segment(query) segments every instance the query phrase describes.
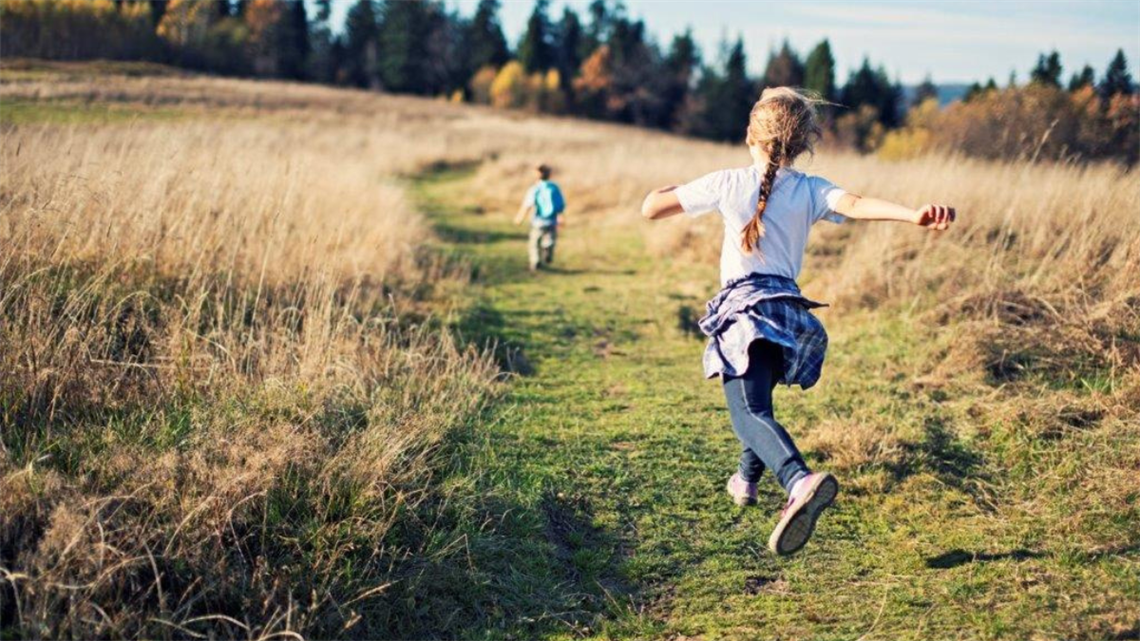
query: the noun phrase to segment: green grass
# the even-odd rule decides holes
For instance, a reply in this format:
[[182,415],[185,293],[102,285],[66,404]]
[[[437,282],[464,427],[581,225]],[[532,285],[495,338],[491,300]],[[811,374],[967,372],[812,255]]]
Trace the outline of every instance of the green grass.
[[[810,391],[780,389],[776,409],[791,432],[805,443],[809,465],[827,468],[838,459],[814,433],[827,425],[834,435],[868,425],[893,434],[886,453],[869,455],[839,473],[844,492],[802,555],[775,559],[764,547],[783,499],[770,476],[765,479],[758,508],[737,508],[723,495],[722,484],[734,467],[738,451],[718,383],[701,379],[702,341],[692,335],[691,322],[704,300],[680,291],[714,291],[717,276],[711,267],[673,264],[648,255],[636,225],[596,227],[571,215],[559,241],[554,271],[532,276],[525,271],[525,228],[510,226],[507,215],[472,213],[463,185],[469,173],[445,169],[423,176],[412,187],[451,253],[469,257],[479,277],[453,327],[475,344],[495,343],[503,366],[514,369],[507,395],[479,424],[451,444],[454,459],[441,483],[450,500],[439,536],[452,541],[402,593],[419,600],[422,616],[395,626],[405,634],[476,638],[636,638],[690,636],[710,638],[1124,638],[1140,631],[1140,556],[1134,511],[1083,526],[1080,541],[1067,537],[1062,504],[1038,513],[1005,502],[1032,493],[1041,474],[1079,474],[1095,462],[1058,455],[1058,445],[1026,440],[1020,424],[975,417],[978,399],[959,396],[956,386],[930,391],[909,383],[938,349],[939,341],[913,332],[910,319],[883,313],[828,313],[833,345],[822,383]],[[1118,447],[1135,447],[1135,438],[1123,437]],[[1088,538],[1107,542],[1087,550]]]
[[0,103],[0,125],[54,124],[70,125],[116,123],[127,123],[139,120],[166,120],[178,118],[184,115],[182,110],[169,107],[146,107],[134,104],[120,104],[105,102],[83,102],[72,100],[31,100],[16,98],[5,98]]

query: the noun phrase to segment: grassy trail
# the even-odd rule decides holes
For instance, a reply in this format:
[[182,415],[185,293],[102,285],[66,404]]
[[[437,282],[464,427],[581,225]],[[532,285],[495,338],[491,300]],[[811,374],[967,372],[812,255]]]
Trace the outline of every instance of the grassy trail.
[[1023,636],[1036,630],[1073,631],[1072,615],[1113,605],[1058,603],[1060,596],[1115,576],[1109,594],[1127,594],[1136,555],[1123,559],[1072,559],[1044,553],[1034,531],[996,523],[984,489],[989,469],[979,451],[946,431],[954,410],[896,383],[907,375],[897,363],[922,350],[902,323],[854,322],[832,329],[832,353],[821,384],[809,392],[780,388],[776,410],[804,448],[809,464],[826,467],[808,437],[816,425],[886,416],[913,427],[913,466],[901,469],[866,468],[840,478],[845,490],[803,554],[777,559],[764,548],[783,498],[770,475],[763,480],[759,508],[736,508],[722,492],[738,452],[718,383],[701,378],[702,341],[690,329],[717,280],[712,268],[663,264],[646,252],[638,227],[570,216],[560,238],[553,271],[531,276],[525,270],[525,228],[511,226],[508,213],[475,213],[464,200],[462,172],[443,172],[418,180],[414,191],[448,247],[473,261],[479,275],[457,329],[472,341],[498,340],[502,359],[518,373],[488,421],[462,440],[456,471],[446,481],[450,490],[481,498],[455,519],[466,543],[464,582],[454,589],[455,633],[474,638],[543,637],[896,638]]

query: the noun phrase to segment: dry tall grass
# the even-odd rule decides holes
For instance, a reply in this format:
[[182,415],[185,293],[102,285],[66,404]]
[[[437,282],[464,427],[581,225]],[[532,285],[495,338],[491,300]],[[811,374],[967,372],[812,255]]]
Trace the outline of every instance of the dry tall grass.
[[[256,106],[258,85],[244,95],[245,111],[210,120],[137,121],[122,124],[26,125],[5,128],[0,146],[0,481],[0,618],[30,636],[264,636],[277,633],[337,634],[345,626],[382,619],[394,565],[426,543],[401,516],[428,497],[436,466],[428,461],[439,440],[471,417],[491,392],[496,369],[485,355],[459,346],[434,324],[415,325],[405,313],[432,284],[464,275],[421,249],[430,233],[392,178],[440,152],[441,140],[417,144],[415,127],[401,127],[399,109],[369,122],[273,118]],[[226,83],[203,81],[203,95],[219,96]],[[5,100],[26,87],[6,86]],[[101,89],[132,84],[120,78]]]

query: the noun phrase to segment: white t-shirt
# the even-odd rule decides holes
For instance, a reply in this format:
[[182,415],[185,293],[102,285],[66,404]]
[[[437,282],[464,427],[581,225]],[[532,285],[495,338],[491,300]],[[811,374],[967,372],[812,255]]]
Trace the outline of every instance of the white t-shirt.
[[766,231],[757,248],[747,255],[740,247],[743,228],[753,216],[757,204],[762,173],[756,165],[713,172],[677,188],[675,193],[685,213],[694,217],[713,210],[721,212],[725,226],[725,236],[721,254],[721,285],[752,273],[771,274],[796,279],[801,270],[804,253],[811,225],[824,219],[840,224],[845,218],[833,210],[846,192],[824,178],[805,174],[790,168],[779,168],[762,220]]

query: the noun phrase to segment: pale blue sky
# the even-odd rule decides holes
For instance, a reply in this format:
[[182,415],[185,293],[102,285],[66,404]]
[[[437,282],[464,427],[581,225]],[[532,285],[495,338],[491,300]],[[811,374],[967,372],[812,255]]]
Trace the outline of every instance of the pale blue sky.
[[[882,0],[861,2],[770,0],[625,0],[629,15],[646,20],[648,32],[664,44],[676,33],[690,26],[707,59],[715,59],[721,37],[743,35],[753,71],[759,74],[770,50],[786,38],[803,55],[823,37],[830,38],[840,80],[868,54],[874,64],[884,64],[890,74],[909,84],[919,82],[929,72],[938,83],[981,81],[992,75],[1003,85],[1013,69],[1024,82],[1039,52],[1055,48],[1061,53],[1065,79],[1087,62],[1101,74],[1117,48],[1124,48],[1135,77],[1140,77],[1140,0],[987,0],[896,2]],[[503,0],[500,15],[508,39],[514,46],[533,7],[533,0]],[[550,17],[560,17],[564,6],[570,5],[585,17],[588,0],[553,0]],[[448,0],[446,4],[469,16],[478,0]],[[337,13],[341,15],[354,0],[335,0]]]

